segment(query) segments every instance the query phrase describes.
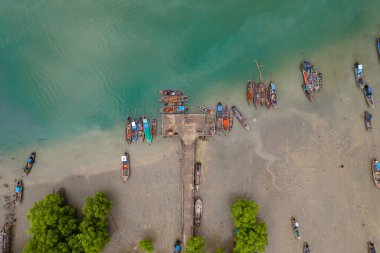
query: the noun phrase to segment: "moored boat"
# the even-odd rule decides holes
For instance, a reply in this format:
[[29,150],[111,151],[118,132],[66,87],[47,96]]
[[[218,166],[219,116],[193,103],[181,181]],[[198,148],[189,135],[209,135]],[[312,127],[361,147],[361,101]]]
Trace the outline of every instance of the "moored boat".
[[144,116],[143,119],[143,125],[145,138],[150,145],[152,142],[152,137],[150,123],[148,118],[146,117],[148,116]]
[[295,217],[291,217],[291,220],[292,228],[295,238],[299,240],[301,239],[300,228],[299,229],[299,224]]
[[170,114],[174,114],[185,113],[188,109],[187,107],[181,106],[166,106],[162,108],[161,107],[160,112],[163,113]]
[[130,144],[132,141],[132,121],[131,117],[129,117],[127,118],[126,127],[126,142]]
[[217,105],[216,110],[216,131],[218,135],[222,132],[223,126],[223,109],[222,104],[220,101]]
[[188,96],[184,95],[180,95],[182,96],[165,96],[160,98],[159,101],[163,103],[175,103],[184,102],[188,100]]
[[247,101],[249,105],[252,103],[253,103],[254,96],[253,89],[253,85],[252,80],[248,80],[247,87]]
[[122,167],[122,174],[123,182],[125,183],[130,175],[130,158],[128,153],[126,151],[122,157],[121,155]]
[[277,97],[276,86],[272,81],[269,85],[268,90],[268,98],[270,102],[274,109],[277,109]]
[[261,82],[261,83],[258,84],[258,89],[260,100],[260,104],[263,106],[269,107],[270,103],[268,99],[267,90],[267,88],[265,84]]
[[138,138],[140,142],[144,142],[145,137],[144,130],[143,122],[141,116],[139,116],[137,120],[138,137]]
[[364,114],[364,118],[366,130],[371,130],[372,128],[371,119],[372,121],[372,114],[371,114],[367,111],[365,111]]
[[260,96],[259,92],[258,85],[257,83],[254,83],[253,88],[253,100],[254,106],[257,108],[255,109],[259,108],[260,102]]
[[161,96],[180,96],[185,94],[181,91],[170,89],[166,89],[168,90],[160,90],[159,93]]
[[377,46],[379,57],[380,55],[380,36],[378,36],[377,41]]
[[223,113],[223,130],[225,134],[229,129],[229,110],[227,104],[224,108]]
[[175,243],[173,251],[175,253],[181,253],[182,248],[181,243],[178,239]]
[[379,188],[380,188],[380,164],[378,160],[374,158],[375,159],[372,159],[371,167],[372,171],[372,173],[375,185]]
[[370,240],[370,242],[368,242],[368,252],[371,253],[376,253],[376,248],[375,250],[374,242],[373,244]]
[[244,128],[247,130],[249,130],[249,127],[247,119],[245,118],[236,106],[232,106],[231,108],[234,116],[235,116],[240,123],[243,127]]
[[202,213],[202,202],[200,198],[199,198],[195,201],[194,208],[194,224],[197,228],[198,227],[201,225]]
[[23,170],[26,175],[28,175],[32,169],[33,166],[36,160],[36,152],[32,152],[28,159],[27,159],[25,167],[24,166]]
[[195,165],[195,173],[194,178],[195,190],[198,191],[199,189],[200,184],[201,170],[201,164],[202,163],[198,162]]
[[354,65],[354,70],[356,82],[359,87],[359,88],[363,89],[364,88],[363,71],[363,66],[357,62],[355,62]]
[[15,191],[15,206],[18,206],[20,203],[22,199],[23,189],[22,179],[18,179],[16,182]]
[[214,113],[210,108],[203,106],[199,106],[198,109],[202,112],[206,114],[210,114]]
[[135,142],[137,141],[138,137],[138,130],[137,125],[135,119],[133,119],[131,123],[132,131],[131,130],[132,134],[132,141]]
[[154,118],[152,120],[151,130],[152,138],[154,138],[157,134],[157,120],[158,119]]
[[310,253],[311,252],[309,246],[307,242],[304,242],[304,246],[303,249],[304,253]]
[[364,94],[367,102],[370,107],[373,108],[375,107],[375,102],[373,96],[373,91],[371,87],[367,84],[365,84],[364,89]]
[[233,125],[233,113],[231,108],[230,107],[229,118],[229,131],[232,131]]

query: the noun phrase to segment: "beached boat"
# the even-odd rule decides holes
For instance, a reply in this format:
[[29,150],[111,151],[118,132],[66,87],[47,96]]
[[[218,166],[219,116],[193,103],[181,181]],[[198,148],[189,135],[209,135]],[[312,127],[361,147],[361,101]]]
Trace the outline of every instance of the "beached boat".
[[131,130],[132,134],[132,141],[135,142],[137,141],[138,137],[138,130],[137,125],[135,120],[133,119],[131,123],[132,131]]
[[200,198],[199,198],[195,201],[194,208],[194,224],[197,228],[198,227],[201,225],[202,213],[202,202]]
[[159,101],[166,104],[167,103],[175,103],[184,102],[188,100],[188,96],[184,95],[180,95],[182,96],[165,96],[160,98]]
[[321,88],[322,82],[322,74],[317,72],[317,70],[315,66],[313,64],[311,67],[311,83],[312,81],[314,91],[318,92]]
[[278,104],[277,103],[277,98],[276,85],[272,82],[271,82],[268,87],[268,99],[273,107],[273,108],[277,109]]
[[175,243],[173,251],[175,253],[181,253],[182,248],[181,243],[178,239]]
[[223,113],[223,132],[226,133],[229,129],[229,110],[227,104],[224,108]]
[[155,118],[153,118],[152,121],[151,129],[152,139],[157,135],[157,119]]
[[268,100],[267,87],[265,84],[266,83],[259,83],[258,85],[258,89],[260,100],[260,104],[263,106],[269,107],[270,105],[270,101]]
[[207,107],[203,106],[199,106],[198,109],[202,112],[206,114],[210,114],[214,113],[212,110]]
[[291,220],[292,228],[295,238],[299,240],[301,239],[300,229],[299,228],[299,224],[296,219],[295,217],[291,217]]
[[152,139],[151,128],[149,120],[146,115],[145,117],[144,115],[143,120],[143,125],[145,138],[150,145],[152,143]]
[[254,105],[256,108],[257,109],[259,108],[260,102],[260,96],[259,92],[258,85],[259,84],[255,83],[253,85],[253,101]]
[[144,130],[143,122],[141,116],[139,116],[137,120],[138,137],[138,138],[140,142],[144,142],[145,137]]
[[230,107],[229,118],[229,129],[227,130],[232,131],[233,125],[233,116],[234,118],[232,110]]
[[180,96],[185,94],[181,91],[169,89],[167,90],[160,90],[159,93],[161,96]]
[[377,46],[379,57],[380,55],[380,35],[377,39]]
[[367,111],[365,111],[364,114],[364,118],[366,130],[371,130],[372,128],[371,119],[372,121],[372,114],[371,114]]
[[18,206],[20,203],[22,199],[23,189],[22,179],[18,179],[16,183],[15,190],[15,206]]
[[305,94],[310,101],[314,101],[314,93],[315,91],[319,91],[321,84],[322,80],[322,76],[317,73],[315,68],[311,63],[307,61],[303,61],[301,64],[301,68],[303,76],[304,83],[303,84],[303,89]]
[[364,87],[363,70],[363,66],[357,62],[355,62],[354,65],[354,69],[355,77],[357,84],[359,87],[359,88],[363,89]]
[[374,158],[373,160],[372,158],[372,162],[371,166],[373,177],[375,184],[379,189],[380,187],[380,164],[378,160]]
[[195,189],[197,192],[199,189],[200,184],[201,170],[201,163],[199,162],[198,161],[195,165],[194,179]]
[[232,106],[231,108],[234,116],[235,116],[240,123],[243,127],[244,128],[247,130],[249,130],[249,127],[247,119],[245,118],[236,106]]
[[129,117],[127,118],[126,127],[126,142],[130,144],[132,141],[132,121],[131,117]]
[[222,132],[223,126],[223,109],[222,104],[220,101],[217,105],[216,110],[216,131],[218,135]]
[[310,253],[311,252],[309,248],[309,246],[307,242],[304,242],[303,252],[306,253]]
[[32,152],[28,159],[27,159],[25,167],[24,166],[23,170],[26,175],[28,175],[32,169],[33,166],[36,160],[36,152]]
[[249,105],[252,103],[253,103],[253,95],[254,97],[253,89],[253,85],[252,80],[248,80],[247,87],[247,101]]
[[370,242],[368,242],[368,252],[371,253],[376,253],[376,249],[375,248],[374,243]]
[[121,155],[122,167],[122,174],[123,182],[125,183],[130,175],[130,158],[128,153],[126,151],[122,157]]
[[163,113],[170,114],[174,114],[185,113],[188,109],[187,107],[181,106],[166,106],[162,108],[161,107],[160,112]]
[[371,108],[374,108],[375,106],[375,102],[373,96],[373,91],[371,87],[367,84],[365,84],[364,89],[365,93],[364,91],[365,98],[368,104]]

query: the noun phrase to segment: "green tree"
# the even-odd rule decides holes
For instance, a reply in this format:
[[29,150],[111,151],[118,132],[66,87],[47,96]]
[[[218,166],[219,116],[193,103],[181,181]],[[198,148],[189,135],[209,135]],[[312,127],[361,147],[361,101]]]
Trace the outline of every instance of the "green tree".
[[154,249],[152,241],[148,238],[146,238],[142,239],[139,243],[139,248],[144,251],[148,253],[154,252],[153,251]]
[[220,247],[218,247],[215,251],[214,253],[225,253],[225,251]]
[[259,205],[253,201],[240,199],[232,206],[231,214],[234,219],[235,228],[237,229],[237,233],[235,237],[235,246],[232,253],[246,253],[263,252],[265,251],[265,247],[268,243],[267,226],[264,222],[258,222],[256,217],[259,211]]
[[186,242],[185,249],[184,253],[205,253],[204,246],[205,248],[205,241],[202,237],[194,236],[196,237],[192,237]]

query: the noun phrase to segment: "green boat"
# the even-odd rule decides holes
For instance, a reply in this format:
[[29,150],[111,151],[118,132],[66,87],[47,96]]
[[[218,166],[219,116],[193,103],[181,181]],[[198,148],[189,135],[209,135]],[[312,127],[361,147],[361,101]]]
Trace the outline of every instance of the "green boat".
[[152,143],[152,137],[150,123],[146,115],[145,117],[144,115],[143,120],[143,124],[145,136],[146,139],[149,144]]

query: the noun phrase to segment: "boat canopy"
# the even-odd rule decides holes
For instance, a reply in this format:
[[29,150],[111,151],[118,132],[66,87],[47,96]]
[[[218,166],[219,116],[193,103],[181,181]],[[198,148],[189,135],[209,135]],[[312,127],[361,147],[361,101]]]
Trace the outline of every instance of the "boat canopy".
[[179,106],[178,109],[180,111],[184,111],[185,109],[185,107],[183,106]]
[[126,160],[127,162],[127,156],[121,156],[121,161],[125,162]]
[[136,125],[136,124],[133,120],[132,125],[134,128]]
[[358,66],[359,71],[360,70],[364,69],[363,68],[363,67],[360,63]]
[[224,108],[220,105],[218,105],[217,108],[218,111],[222,111],[223,109]]
[[366,94],[367,95],[372,95],[373,90],[372,89],[369,85],[367,85]]
[[22,191],[22,187],[20,186],[16,186],[16,187],[15,189],[16,193],[21,193]]
[[33,161],[32,157],[31,159],[30,157],[27,161],[27,163],[32,163]]
[[274,83],[271,83],[271,89],[274,90],[275,90],[276,86]]
[[380,163],[376,163],[375,166],[376,171],[379,172],[380,172]]

